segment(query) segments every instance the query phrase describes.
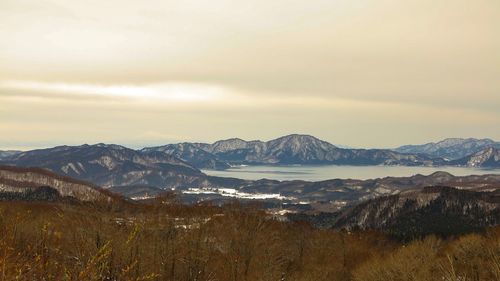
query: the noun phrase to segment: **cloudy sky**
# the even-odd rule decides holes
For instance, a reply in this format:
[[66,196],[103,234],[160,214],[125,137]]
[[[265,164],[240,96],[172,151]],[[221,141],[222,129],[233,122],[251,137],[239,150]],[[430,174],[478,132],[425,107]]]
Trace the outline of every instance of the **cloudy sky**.
[[122,144],[134,147],[183,141],[211,141],[232,137],[267,140],[289,133],[307,133],[331,142],[356,147],[394,147],[402,144],[434,141],[447,137],[487,137],[500,140],[500,0],[403,0],[253,1],[212,1],[38,0],[0,0],[0,149],[24,149],[57,145],[105,142]]

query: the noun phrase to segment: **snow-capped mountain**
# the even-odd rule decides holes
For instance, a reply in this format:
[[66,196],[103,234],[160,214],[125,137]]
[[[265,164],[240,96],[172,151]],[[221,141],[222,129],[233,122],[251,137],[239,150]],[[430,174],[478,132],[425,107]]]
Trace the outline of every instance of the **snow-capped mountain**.
[[11,150],[7,150],[3,151],[0,151],[0,160],[12,157],[17,154],[21,153],[23,151]]
[[225,169],[230,167],[230,165],[223,161],[217,159],[217,156],[203,149],[198,145],[190,143],[181,143],[177,144],[171,144],[163,146],[146,148],[140,151],[150,153],[156,151],[160,151],[184,160],[193,166],[200,169]]
[[260,141],[246,141],[239,138],[233,138],[229,139],[216,141],[215,143],[209,145],[201,146],[199,147],[205,149],[210,152],[215,154],[219,153],[223,153],[239,149],[246,149],[251,148],[257,146],[262,146],[264,143]]
[[220,161],[216,166],[224,168],[223,162],[227,165],[256,165],[271,164],[281,165],[304,164],[338,164],[361,165],[433,165],[445,163],[442,159],[434,159],[423,155],[405,154],[383,149],[347,149],[339,148],[332,144],[321,140],[309,135],[292,134],[265,142],[256,140],[252,141],[247,141],[237,138],[218,141],[212,144],[200,143],[183,143],[143,149],[143,151],[164,151],[180,158],[199,168],[213,168],[215,160]]
[[85,144],[80,146],[60,146],[52,148],[35,150],[20,153],[1,161],[6,164],[24,167],[39,167],[48,169],[56,173],[88,181],[101,186],[106,187],[121,185],[148,184],[161,187],[168,186],[169,188],[184,185],[204,179],[205,175],[195,168],[183,161],[169,154],[159,151],[151,151],[141,152],[117,145],[100,144],[90,145]]
[[402,153],[425,154],[435,157],[440,157],[452,160],[454,160],[462,158],[472,154],[489,147],[493,147],[500,148],[500,142],[496,142],[490,139],[481,139],[469,138],[465,139],[461,138],[450,138],[434,143],[434,142],[421,145],[404,145],[394,150]]
[[[265,142],[257,141],[249,141],[244,146],[239,139],[235,144],[234,139],[226,141],[222,141],[216,142],[213,150],[220,159],[235,164],[318,164],[328,162],[333,156],[337,147],[327,142],[322,141],[314,137],[307,135],[303,135],[293,134]],[[225,148],[224,150],[219,149],[221,146]]]
[[500,150],[496,148],[492,147],[488,147],[471,155],[465,157],[457,160],[453,161],[453,164],[462,166],[475,167],[479,167],[500,168]]

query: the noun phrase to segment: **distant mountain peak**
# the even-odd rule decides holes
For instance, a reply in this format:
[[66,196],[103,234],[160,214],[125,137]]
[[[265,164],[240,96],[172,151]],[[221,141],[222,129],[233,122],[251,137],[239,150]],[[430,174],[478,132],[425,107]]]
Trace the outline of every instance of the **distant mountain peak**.
[[451,173],[443,171],[438,171],[433,173],[428,177],[435,178],[452,178],[455,176],[451,174]]
[[500,167],[500,149],[492,146],[489,146],[471,155],[465,157],[461,159],[454,161],[454,164],[465,166],[474,167]]
[[308,154],[327,153],[337,149],[337,147],[330,143],[321,140],[315,137],[308,135],[291,134],[266,142],[266,145],[271,149],[280,149],[284,151],[291,151],[293,154],[290,156],[302,154],[306,159]]
[[222,140],[214,142],[209,148],[209,151],[213,153],[224,152],[231,150],[239,149],[243,149],[248,147],[248,142],[242,139],[238,138],[229,138],[231,139]]
[[482,139],[472,138],[448,138],[441,141],[428,143],[420,145],[404,145],[394,150],[403,153],[409,153],[426,154],[435,157],[439,157],[447,159],[454,160],[462,158],[475,153],[491,146],[500,148],[500,143],[487,138]]
[[240,138],[234,137],[236,138],[231,138],[220,140],[217,141],[213,143],[213,144],[225,142],[248,142]]
[[310,138],[319,140],[319,139],[311,135],[307,134],[302,134],[295,133],[286,135],[283,136],[278,138],[278,139],[283,138]]
[[486,138],[485,139],[469,138],[447,138],[443,140],[436,143],[436,144],[441,145],[450,146],[462,144],[472,142],[479,142],[488,144],[489,143],[494,143],[494,141],[490,139]]
[[310,142],[321,142],[326,143],[328,142],[319,139],[311,135],[305,134],[289,134],[270,141],[291,141]]
[[440,176],[448,176],[453,177],[453,175],[451,173],[443,171],[437,171],[435,172],[430,175],[431,177]]
[[124,146],[115,144],[98,143],[93,145],[87,145],[90,147],[98,147],[105,148],[116,149],[120,150],[129,149],[125,147]]

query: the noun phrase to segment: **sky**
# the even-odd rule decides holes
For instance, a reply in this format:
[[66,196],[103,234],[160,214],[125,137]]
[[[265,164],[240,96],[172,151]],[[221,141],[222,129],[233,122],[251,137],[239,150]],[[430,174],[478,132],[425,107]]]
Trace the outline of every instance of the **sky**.
[[0,149],[30,149],[65,144],[76,145],[86,143],[116,143],[136,148],[185,141],[211,142],[232,137],[267,140],[291,133],[309,134],[333,143],[352,147],[385,148],[436,141],[449,137],[468,137],[500,139],[500,4],[499,0],[421,0],[235,1],[212,1],[46,0],[1,0],[0,5]]

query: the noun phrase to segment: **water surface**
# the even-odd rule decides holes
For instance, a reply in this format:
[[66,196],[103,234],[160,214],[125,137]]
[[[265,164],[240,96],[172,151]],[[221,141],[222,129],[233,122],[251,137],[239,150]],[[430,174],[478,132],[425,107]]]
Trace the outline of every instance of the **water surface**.
[[438,171],[444,171],[457,176],[491,174],[500,174],[500,169],[486,169],[458,167],[418,167],[396,166],[349,166],[327,165],[318,166],[312,165],[305,165],[303,166],[244,166],[234,167],[224,171],[204,170],[202,171],[209,175],[254,180],[265,178],[279,180],[297,180],[318,181],[337,178],[348,179],[370,179],[391,176],[397,177],[410,176],[418,174],[428,175]]

